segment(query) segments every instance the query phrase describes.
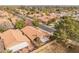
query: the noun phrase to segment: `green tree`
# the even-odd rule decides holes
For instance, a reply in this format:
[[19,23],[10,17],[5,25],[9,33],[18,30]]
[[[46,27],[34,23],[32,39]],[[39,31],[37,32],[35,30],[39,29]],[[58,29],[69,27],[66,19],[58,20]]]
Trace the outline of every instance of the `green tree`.
[[4,32],[5,30],[0,28],[0,32]]
[[20,20],[16,22],[15,27],[18,29],[22,29],[25,25],[24,21],[22,20]]
[[54,38],[60,41],[69,39],[74,40],[79,42],[79,21],[75,20],[73,17],[69,16],[65,16],[60,19],[62,20],[58,22],[55,26],[56,31],[54,33]]
[[34,18],[32,23],[35,27],[39,27],[39,20],[36,18]]

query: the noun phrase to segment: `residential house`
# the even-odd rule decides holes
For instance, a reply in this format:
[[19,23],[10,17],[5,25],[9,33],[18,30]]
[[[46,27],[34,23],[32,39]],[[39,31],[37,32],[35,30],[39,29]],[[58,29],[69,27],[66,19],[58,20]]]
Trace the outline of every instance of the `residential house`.
[[16,16],[12,16],[14,17],[11,17],[11,22],[15,25],[17,21],[22,20],[22,19]]
[[33,25],[31,20],[27,19],[24,21],[26,26],[32,26]]
[[42,45],[49,41],[50,39],[49,40],[50,34],[49,33],[39,28],[35,28],[31,26],[27,26],[25,27],[22,29],[21,29],[28,38],[29,36],[29,38],[37,47]]
[[19,29],[10,29],[6,31],[1,34],[1,39],[3,40],[5,47],[6,50],[9,50],[13,52],[29,52],[33,50],[34,48],[29,39],[24,35],[22,33]]
[[6,30],[11,28],[15,28],[14,27],[10,21],[8,19],[4,18],[0,18],[0,29]]
[[8,11],[0,10],[0,17],[9,18],[13,16],[12,14],[7,12]]
[[67,53],[68,51],[68,49],[61,44],[56,42],[56,40],[55,40],[53,41],[52,41],[37,49],[32,51],[31,53]]
[[0,16],[7,16],[9,14],[5,11],[0,10]]
[[34,14],[30,14],[27,16],[32,17],[41,17],[43,15],[40,13],[32,13]]
[[36,17],[40,17],[43,16],[39,13],[34,13],[34,16]]
[[39,20],[44,23],[47,24],[56,20],[57,17],[58,16],[53,13],[50,13],[52,14],[42,16],[37,18],[39,19]]

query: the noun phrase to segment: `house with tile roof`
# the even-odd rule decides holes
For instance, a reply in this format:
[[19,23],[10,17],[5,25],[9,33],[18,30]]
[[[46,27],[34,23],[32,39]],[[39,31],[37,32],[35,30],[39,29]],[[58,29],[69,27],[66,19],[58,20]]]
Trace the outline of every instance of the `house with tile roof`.
[[18,51],[23,52],[28,52],[32,50],[33,50],[34,47],[33,46],[28,38],[24,35],[22,33],[19,29],[10,29],[6,31],[1,34],[1,39],[3,40],[4,44],[6,50],[9,50],[13,52],[20,52]]
[[12,17],[11,18],[11,22],[15,25],[17,21],[21,20],[23,19],[18,18],[20,17],[14,16]]
[[32,26],[33,25],[31,20],[27,19],[24,21],[24,22],[26,26]]
[[0,29],[6,30],[9,29],[14,28],[14,27],[10,21],[8,19],[4,18],[0,18]]
[[57,16],[56,14],[52,13],[51,14],[42,16],[37,18],[39,19],[39,20],[44,23],[47,24],[56,20]]
[[9,13],[5,11],[1,10],[0,11],[0,16],[4,16],[4,17],[8,15],[9,15]]
[[39,28],[35,28],[31,26],[27,26],[25,27],[22,29],[21,29],[23,33],[24,31],[24,33],[28,38],[29,36],[29,38],[37,47],[42,45],[50,40],[50,38],[49,40],[50,34],[47,32],[46,32],[43,30]]

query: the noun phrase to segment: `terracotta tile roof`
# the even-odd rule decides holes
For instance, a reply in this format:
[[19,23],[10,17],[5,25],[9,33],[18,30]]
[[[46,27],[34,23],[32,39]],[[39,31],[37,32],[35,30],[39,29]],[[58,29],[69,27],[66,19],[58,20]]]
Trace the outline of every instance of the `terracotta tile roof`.
[[58,16],[53,13],[51,13],[51,14],[47,16],[47,15],[42,16],[37,18],[39,19],[39,20],[45,23],[48,23],[48,21],[52,21],[56,18],[58,18],[56,17]]
[[29,25],[29,26],[33,25],[31,20],[27,19],[24,21],[26,26]]
[[3,15],[7,16],[9,13],[5,11],[0,10],[0,15],[5,16]]
[[46,36],[50,35],[46,32],[44,31],[42,31],[42,29],[31,27],[33,26],[27,26],[23,28],[22,30],[32,41],[37,37]]
[[37,18],[42,22],[47,23],[49,20],[47,16],[46,17],[44,16],[40,17]]
[[25,43],[26,42],[30,47],[31,43],[27,37],[23,35],[21,31],[17,29],[10,29],[2,33],[1,38],[3,39],[4,43],[6,49],[11,48],[14,46],[15,46],[24,42]]
[[10,21],[9,20],[4,18],[0,18],[0,24],[4,23],[5,22],[9,22],[10,24]]

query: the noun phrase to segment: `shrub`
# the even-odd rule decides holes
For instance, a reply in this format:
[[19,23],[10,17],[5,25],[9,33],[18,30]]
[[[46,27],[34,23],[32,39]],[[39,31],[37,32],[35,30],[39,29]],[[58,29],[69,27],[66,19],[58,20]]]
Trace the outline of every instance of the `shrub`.
[[12,51],[10,50],[4,50],[3,54],[4,53],[12,53]]
[[18,29],[22,29],[25,25],[24,21],[22,20],[20,20],[16,22],[15,27]]
[[4,32],[5,30],[4,29],[0,29],[0,32]]
[[38,27],[39,25],[39,20],[35,18],[32,23],[35,27]]

